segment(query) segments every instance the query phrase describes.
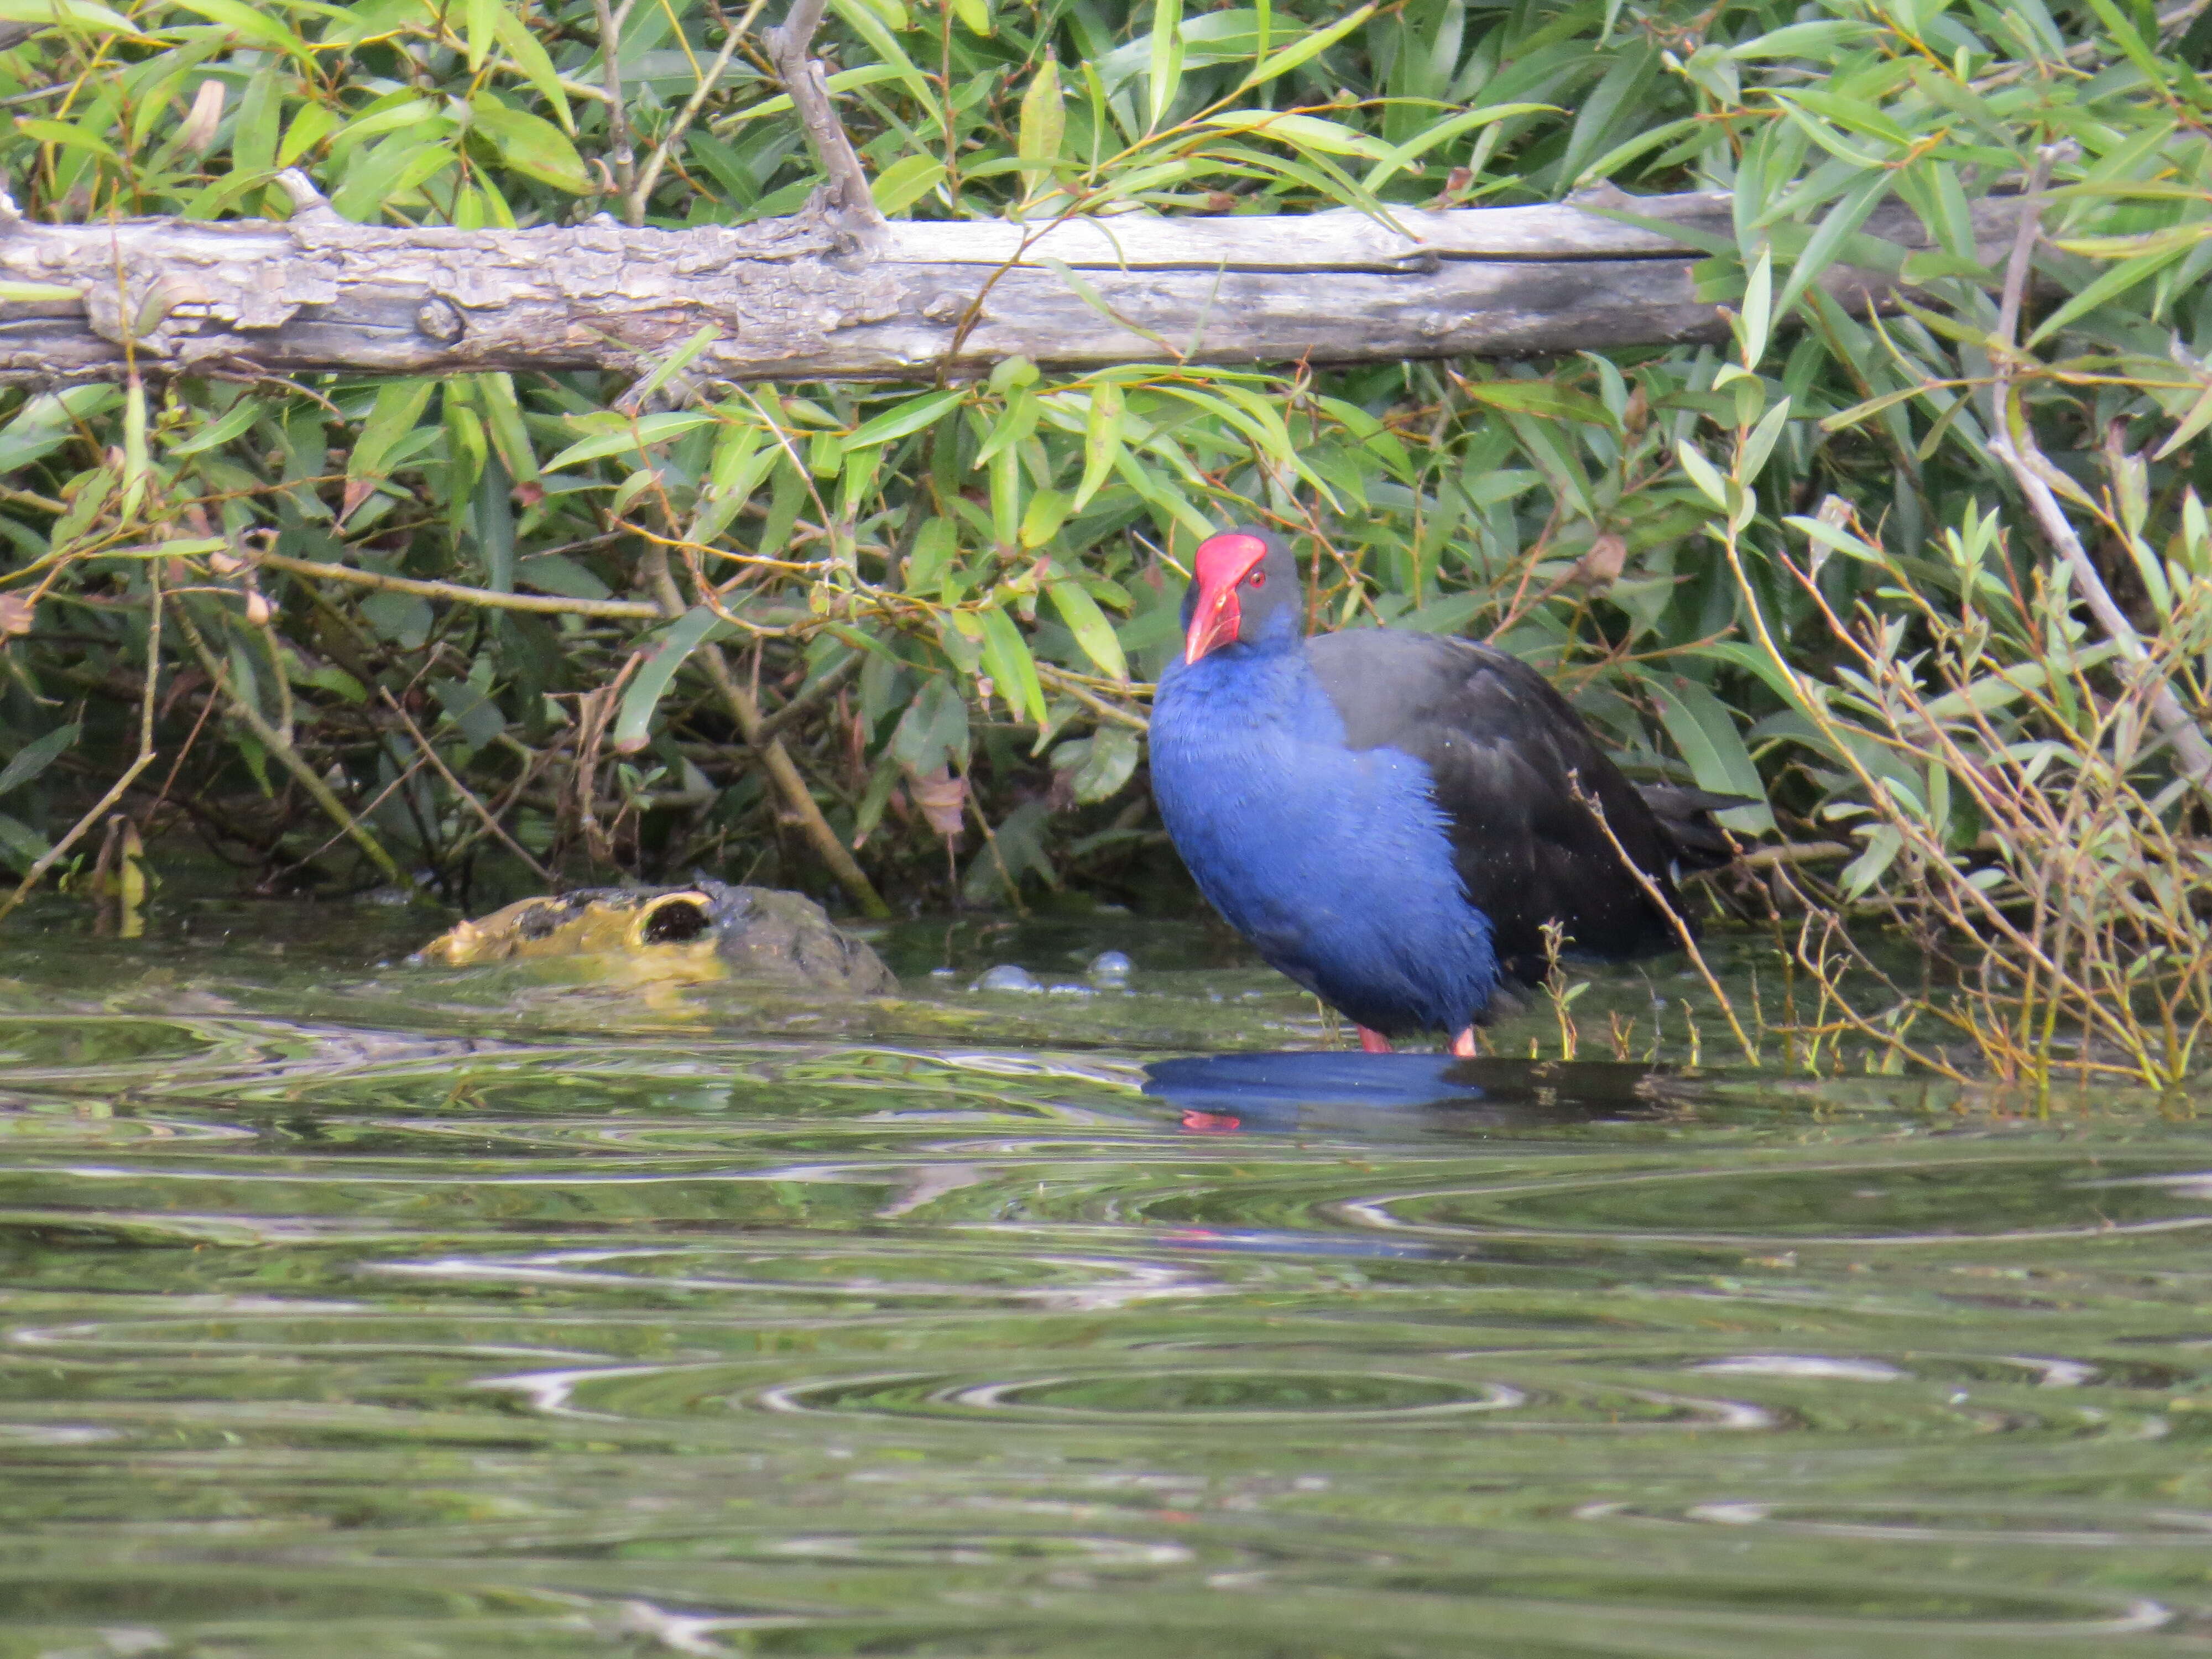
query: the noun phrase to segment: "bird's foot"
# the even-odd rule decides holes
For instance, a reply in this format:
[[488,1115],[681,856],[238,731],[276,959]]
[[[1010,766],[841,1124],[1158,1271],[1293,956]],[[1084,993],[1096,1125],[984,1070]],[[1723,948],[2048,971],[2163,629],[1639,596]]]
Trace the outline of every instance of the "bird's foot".
[[1212,1113],[1192,1109],[1183,1112],[1181,1121],[1182,1127],[1187,1132],[1200,1133],[1236,1133],[1241,1129],[1241,1120],[1234,1115]]
[[1370,1054],[1392,1053],[1392,1046],[1389,1039],[1381,1034],[1361,1025],[1358,1029],[1362,1051]]
[[1456,1058],[1472,1058],[1477,1056],[1474,1028],[1471,1026],[1462,1030],[1454,1036],[1449,1046],[1449,1053]]

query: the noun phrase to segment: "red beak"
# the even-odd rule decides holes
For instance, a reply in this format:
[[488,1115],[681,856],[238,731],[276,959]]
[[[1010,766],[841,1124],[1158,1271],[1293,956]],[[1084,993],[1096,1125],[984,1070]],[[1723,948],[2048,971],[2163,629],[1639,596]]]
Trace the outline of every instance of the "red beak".
[[1267,545],[1255,536],[1232,532],[1211,538],[1200,546],[1194,559],[1194,574],[1199,596],[1186,636],[1185,663],[1194,664],[1212,650],[1237,641],[1242,626],[1237,586],[1267,553]]
[[1195,663],[1212,649],[1235,641],[1241,628],[1241,612],[1234,584],[1212,592],[1203,587],[1186,637],[1185,662]]

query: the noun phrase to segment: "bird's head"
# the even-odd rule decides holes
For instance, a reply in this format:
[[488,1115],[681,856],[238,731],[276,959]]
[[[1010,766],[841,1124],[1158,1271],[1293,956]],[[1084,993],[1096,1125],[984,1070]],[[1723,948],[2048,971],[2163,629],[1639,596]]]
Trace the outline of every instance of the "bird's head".
[[1302,631],[1303,600],[1297,568],[1288,547],[1272,532],[1240,526],[1210,537],[1199,546],[1193,562],[1194,579],[1185,598],[1183,618],[1186,628],[1185,664],[1194,664],[1212,651],[1233,643],[1254,643],[1276,637],[1294,638]]

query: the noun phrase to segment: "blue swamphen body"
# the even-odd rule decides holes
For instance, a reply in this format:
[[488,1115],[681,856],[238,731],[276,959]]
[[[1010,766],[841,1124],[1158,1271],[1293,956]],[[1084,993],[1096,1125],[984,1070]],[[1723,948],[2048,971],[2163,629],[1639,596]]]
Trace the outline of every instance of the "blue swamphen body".
[[1638,791],[1597,747],[1583,720],[1541,676],[1509,654],[1473,641],[1376,628],[1306,637],[1304,592],[1288,549],[1266,532],[1238,529],[1212,538],[1199,549],[1185,613],[1186,651],[1161,678],[1150,735],[1152,788],[1170,836],[1204,895],[1269,963],[1357,1022],[1367,1048],[1383,1048],[1390,1035],[1441,1030],[1465,1053],[1503,980],[1539,982],[1546,971],[1545,923],[1559,922],[1571,951],[1614,957],[1666,948],[1677,940],[1674,926],[1624,864],[1580,793],[1597,801],[1613,835],[1671,906],[1677,871],[1725,863],[1735,848],[1709,815],[1739,800],[1662,786]]

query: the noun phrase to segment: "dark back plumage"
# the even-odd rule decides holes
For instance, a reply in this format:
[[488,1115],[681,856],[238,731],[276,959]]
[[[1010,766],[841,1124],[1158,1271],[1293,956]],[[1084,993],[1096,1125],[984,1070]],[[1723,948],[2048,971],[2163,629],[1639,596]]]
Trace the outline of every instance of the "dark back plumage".
[[1456,865],[1470,902],[1490,916],[1499,966],[1524,982],[1537,983],[1547,971],[1543,924],[1558,919],[1571,953],[1623,957],[1675,946],[1675,927],[1622,864],[1576,791],[1595,799],[1623,848],[1679,913],[1674,873],[1726,863],[1735,848],[1710,813],[1741,802],[1668,785],[1640,792],[1597,745],[1579,714],[1538,672],[1498,648],[1469,641],[1387,629],[1357,629],[1309,638],[1305,654],[1343,720],[1350,748],[1395,748],[1425,763],[1449,823]]

